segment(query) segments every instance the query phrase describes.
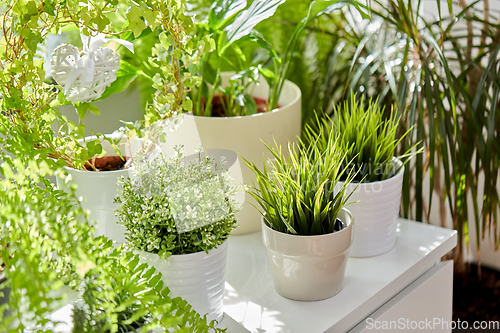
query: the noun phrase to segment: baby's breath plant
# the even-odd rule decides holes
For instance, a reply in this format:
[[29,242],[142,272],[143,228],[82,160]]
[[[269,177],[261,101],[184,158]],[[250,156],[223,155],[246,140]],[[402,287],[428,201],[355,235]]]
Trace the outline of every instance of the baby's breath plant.
[[131,177],[121,179],[121,194],[115,200],[122,205],[116,212],[119,222],[127,228],[126,239],[137,249],[165,256],[194,253],[202,251],[208,252],[220,245],[229,237],[230,233],[236,226],[235,214],[237,210],[236,202],[232,198],[237,188],[233,183],[227,171],[223,170],[224,161],[216,162],[213,157],[205,157],[200,153],[189,161],[185,158],[181,147],[177,147],[174,156],[169,158],[160,153],[154,158],[146,159],[136,158]]
[[344,169],[353,171],[355,175],[354,182],[369,182],[380,181],[390,178],[398,172],[413,156],[422,151],[412,152],[416,145],[408,149],[406,153],[397,158],[403,163],[399,167],[395,158],[396,149],[400,142],[404,139],[411,129],[399,136],[398,130],[400,118],[393,109],[387,118],[384,114],[384,108],[380,106],[377,100],[370,99],[366,104],[363,97],[358,101],[353,93],[351,99],[335,107],[332,119],[324,118],[318,126],[320,129],[316,135],[310,126],[306,131],[306,135],[322,149],[326,148],[330,136],[339,136],[339,147],[347,153],[343,165]]
[[[288,148],[288,157],[284,156],[281,147],[274,149],[268,146],[267,147],[274,157],[274,161],[264,162],[262,171],[254,164],[247,161],[247,165],[256,174],[257,186],[251,190],[251,194],[259,204],[265,221],[269,227],[280,232],[297,235],[320,235],[334,232],[337,216],[341,209],[345,206],[351,194],[346,192],[353,175],[345,172],[341,165],[346,159],[346,155],[339,146],[340,141],[330,136],[324,150],[317,145],[306,146],[302,141],[298,146],[290,144]],[[336,186],[343,176],[347,180],[340,186]]]

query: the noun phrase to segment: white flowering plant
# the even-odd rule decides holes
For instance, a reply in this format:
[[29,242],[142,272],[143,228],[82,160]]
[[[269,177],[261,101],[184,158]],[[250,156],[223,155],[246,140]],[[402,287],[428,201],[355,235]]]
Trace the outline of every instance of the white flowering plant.
[[137,155],[130,177],[120,179],[121,192],[115,201],[121,204],[116,213],[120,224],[126,227],[126,238],[134,248],[166,257],[173,255],[194,253],[202,251],[208,252],[222,244],[236,226],[235,214],[239,209],[234,197],[239,187],[224,168],[225,160],[215,161],[214,157],[206,156],[200,151],[193,156],[184,156],[182,147],[176,147],[174,157],[168,158],[160,152],[156,157],[140,159]]

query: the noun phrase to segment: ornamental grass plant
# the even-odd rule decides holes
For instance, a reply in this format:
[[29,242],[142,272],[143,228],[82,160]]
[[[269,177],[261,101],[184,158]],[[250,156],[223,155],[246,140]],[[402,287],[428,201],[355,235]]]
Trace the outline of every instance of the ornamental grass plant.
[[[340,104],[334,107],[332,118],[326,117],[317,121],[318,132],[314,130],[309,125],[306,130],[306,138],[321,149],[326,149],[329,143],[330,137],[339,137],[338,147],[347,155],[342,164],[343,169],[354,174],[353,182],[372,182],[386,180],[395,175],[411,158],[422,150],[414,151],[415,145],[410,148],[401,156],[394,158],[399,144],[404,140],[411,129],[400,135],[398,131],[400,118],[392,108],[389,116],[385,116],[384,107],[380,105],[376,99],[371,99],[366,103],[363,96],[358,100],[356,95],[352,94],[350,100]],[[397,158],[403,163],[397,166]]]
[[[280,232],[296,235],[319,235],[331,233],[336,231],[337,216],[351,195],[347,191],[347,187],[355,175],[351,172],[347,173],[342,165],[346,158],[346,154],[341,148],[339,138],[331,136],[327,138],[325,147],[315,144],[307,146],[302,142],[297,145],[292,144],[288,145],[288,158],[284,155],[281,147],[273,148],[266,145],[274,157],[272,161],[264,161],[262,169],[247,161],[247,165],[256,175],[257,185],[252,187],[251,194],[258,203],[265,222],[271,228]],[[346,180],[342,185],[338,184],[341,179]]]
[[214,157],[204,156],[199,152],[197,156],[184,157],[182,147],[177,147],[174,156],[169,158],[160,152],[155,158],[143,159],[136,157],[132,177],[121,179],[121,192],[115,201],[122,204],[116,212],[120,224],[126,227],[126,238],[134,248],[166,257],[203,251],[208,252],[222,244],[236,226],[235,213],[239,210],[233,197],[238,187],[224,168],[225,160],[215,161]]

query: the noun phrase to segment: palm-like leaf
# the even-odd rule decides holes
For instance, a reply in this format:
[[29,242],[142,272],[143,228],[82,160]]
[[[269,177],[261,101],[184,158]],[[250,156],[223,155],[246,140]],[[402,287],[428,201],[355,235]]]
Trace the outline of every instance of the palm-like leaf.
[[[403,200],[403,212],[405,216],[421,220],[428,219],[433,193],[438,195],[442,205],[446,201],[452,216],[454,225],[463,239],[467,240],[470,223],[474,223],[479,238],[487,230],[493,233],[497,249],[500,244],[498,230],[497,212],[500,206],[497,188],[499,151],[498,114],[499,70],[499,26],[484,19],[484,13],[475,9],[476,2],[455,10],[455,14],[451,15],[438,4],[438,19],[428,20],[423,16],[422,3],[418,2],[414,7],[411,2],[393,0],[386,2],[373,1],[371,19],[362,21],[356,18],[355,12],[348,11],[338,18],[329,33],[336,34],[343,28],[345,45],[339,42],[331,44],[331,50],[341,49],[340,53],[331,52],[333,58],[343,57],[354,59],[349,63],[347,79],[342,84],[343,94],[340,99],[347,99],[349,91],[362,92],[369,96],[379,96],[379,102],[388,106],[395,105],[402,118],[401,134],[414,126],[401,151],[420,141],[427,154],[418,156],[413,167],[406,170]],[[329,94],[322,99],[325,114],[331,112],[330,105],[339,100],[338,94]],[[428,202],[423,202],[423,180],[428,173],[431,185]],[[322,91],[336,91],[331,85],[340,82],[324,80]],[[479,187],[479,177],[483,172],[485,176],[484,192]],[[312,109],[306,109],[304,116],[307,123],[312,118]],[[336,69],[344,78],[346,65]],[[474,220],[468,221],[468,212],[473,212]],[[479,25],[482,31],[470,30]],[[469,23],[464,33],[463,22]],[[415,189],[414,196],[410,195],[410,189]],[[472,195],[472,204],[467,202]],[[497,17],[490,20],[496,23]]]

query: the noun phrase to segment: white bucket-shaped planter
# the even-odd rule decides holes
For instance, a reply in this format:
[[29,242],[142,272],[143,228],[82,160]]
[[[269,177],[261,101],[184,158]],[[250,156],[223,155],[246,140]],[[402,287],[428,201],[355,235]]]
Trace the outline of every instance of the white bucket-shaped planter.
[[400,168],[398,172],[390,178],[385,180],[367,183],[351,183],[348,187],[347,193],[354,191],[348,203],[357,202],[349,205],[349,209],[357,221],[354,227],[354,239],[350,253],[350,257],[367,257],[379,255],[387,252],[395,246],[397,235],[397,219],[399,215],[404,170],[401,161],[395,159],[397,162],[396,168]]
[[[81,203],[82,207],[90,211],[90,219],[96,222],[95,227],[95,232],[96,236],[105,236],[119,243],[125,243],[125,227],[117,223],[118,220],[114,212],[118,208],[119,204],[113,202],[114,198],[118,196],[119,190],[118,180],[122,177],[128,177],[128,170],[104,171],[93,171],[77,170],[66,166],[65,169],[72,177],[71,183],[77,184],[76,196],[84,198]],[[101,141],[103,148],[107,153],[105,156],[117,156],[114,150],[107,141]],[[58,188],[62,190],[69,191],[63,181],[56,179]],[[126,156],[124,146],[120,146],[120,152],[122,156]]]
[[316,301],[329,298],[339,293],[342,288],[353,234],[352,230],[354,222],[353,217],[348,210],[342,209],[338,216],[346,225],[344,229],[333,233],[314,236],[298,236],[275,231],[267,226],[262,219],[262,227],[263,242],[267,250],[273,279],[276,291],[282,296],[293,300],[304,301]]
[[[297,85],[286,80],[278,103],[281,107],[272,111],[247,116],[225,117],[208,117],[194,116],[199,136],[204,149],[224,149],[231,150],[247,160],[261,166],[264,154],[266,160],[273,157],[263,143],[264,142],[273,147],[275,143],[281,146],[285,152],[289,142],[297,142],[301,132],[301,92]],[[244,234],[259,231],[261,227],[261,216],[259,212],[252,204],[257,207],[257,203],[250,194],[246,193],[244,202],[241,210],[237,215],[239,227],[232,232],[232,234]],[[252,96],[268,99],[269,87],[266,81],[262,77],[258,84],[253,91]],[[243,182],[249,185],[256,183],[255,175],[245,164],[241,165]],[[232,73],[222,73],[222,82],[227,84]]]
[[215,249],[211,250],[207,255],[204,251],[191,254],[177,255],[173,255],[166,259],[162,259],[158,255],[142,251],[136,251],[139,255],[141,262],[145,262],[154,267],[162,274],[162,278],[164,285],[168,287],[170,291],[170,297],[182,297],[202,316],[207,314],[207,322],[214,320],[221,321],[223,314],[223,303],[225,284],[225,277],[227,250],[227,241]]

